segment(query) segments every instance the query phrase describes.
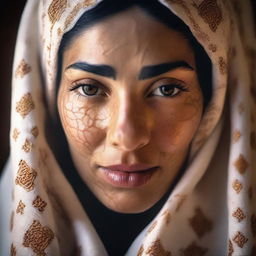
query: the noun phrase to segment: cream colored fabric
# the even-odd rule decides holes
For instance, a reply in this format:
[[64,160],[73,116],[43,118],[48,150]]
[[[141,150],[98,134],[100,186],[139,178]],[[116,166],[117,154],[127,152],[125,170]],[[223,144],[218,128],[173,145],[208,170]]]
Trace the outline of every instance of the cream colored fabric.
[[[187,170],[172,192],[163,208],[155,218],[135,240],[126,255],[228,255],[239,256],[256,254],[256,77],[255,73],[256,53],[256,40],[249,1],[213,0],[160,0],[165,5],[185,22],[199,42],[203,45],[213,64],[213,97],[201,122],[200,127],[193,141]],[[19,31],[14,61],[11,128],[11,149],[10,162],[1,180],[1,189],[12,201],[11,209],[1,196],[1,222],[7,222],[3,213],[8,214],[11,226],[6,231],[7,225],[1,226],[1,236],[7,237],[11,231],[11,238],[8,243],[1,238],[1,255],[23,256],[36,255],[60,256],[71,255],[80,252],[80,255],[101,256],[107,255],[104,247],[70,185],[62,173],[46,141],[44,126],[47,119],[43,94],[51,107],[54,102],[54,85],[56,70],[56,56],[62,34],[71,29],[82,13],[101,1],[91,0],[28,0]],[[7,190],[12,190],[12,198]],[[6,177],[12,177],[9,182]]]

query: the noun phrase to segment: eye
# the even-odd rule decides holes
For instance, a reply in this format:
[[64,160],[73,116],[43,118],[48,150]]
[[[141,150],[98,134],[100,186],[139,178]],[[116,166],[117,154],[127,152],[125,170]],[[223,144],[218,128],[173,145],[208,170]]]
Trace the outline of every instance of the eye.
[[86,95],[87,96],[93,96],[98,94],[100,90],[97,86],[89,84],[83,84],[85,85],[81,85],[79,89],[83,92],[82,93]]
[[157,96],[168,97],[172,97],[176,96],[182,92],[180,91],[187,91],[187,90],[184,86],[180,85],[173,84],[169,84],[165,85],[162,85],[157,88],[151,92],[150,96]]
[[105,96],[106,94],[106,92],[100,87],[102,86],[92,83],[78,82],[80,83],[77,83],[70,88],[70,91],[77,91],[77,93],[85,97],[101,96]]

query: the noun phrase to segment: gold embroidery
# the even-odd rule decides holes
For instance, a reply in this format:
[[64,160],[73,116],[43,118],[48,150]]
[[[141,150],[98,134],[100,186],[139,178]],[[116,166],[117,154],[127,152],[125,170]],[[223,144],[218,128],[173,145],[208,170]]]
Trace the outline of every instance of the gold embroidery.
[[234,132],[232,137],[234,138],[232,138],[233,142],[234,143],[235,143],[240,139],[241,135],[241,133],[237,130],[235,131]]
[[220,8],[218,5],[216,0],[204,0],[198,5],[195,3],[193,3],[193,6],[198,9],[198,13],[202,18],[209,26],[212,31],[215,32],[217,29],[222,20],[222,13]]
[[251,217],[251,226],[253,237],[256,237],[256,216],[254,213]]
[[189,19],[192,24],[191,28],[192,27],[195,32],[196,30],[197,38],[205,42],[208,41],[209,41],[209,36],[200,29],[200,27],[193,17],[191,13],[190,7],[187,6],[185,1],[183,0],[166,0],[167,4],[179,4],[183,8],[185,13]]
[[65,30],[67,29],[72,22],[75,17],[80,10],[81,8],[85,8],[90,6],[94,4],[95,4],[95,0],[85,0],[84,3],[78,3],[73,9],[70,14],[67,18],[65,22],[64,29]]
[[199,207],[195,209],[195,214],[191,219],[190,217],[189,222],[192,228],[199,238],[203,237],[204,235],[212,230],[213,226],[212,222],[206,218],[206,217],[200,208]]
[[33,103],[32,97],[30,93],[28,93],[22,97],[20,101],[16,103],[16,110],[23,118],[31,111],[35,108],[34,101]]
[[53,24],[60,19],[61,16],[66,8],[67,4],[67,0],[52,0],[52,1],[48,9],[48,15],[51,22]]
[[11,232],[13,230],[14,222],[14,212],[12,211],[10,218],[9,227]]
[[223,57],[219,57],[219,62],[218,60],[219,68],[220,72],[222,75],[227,74],[227,64]]
[[17,252],[16,253],[16,249],[13,244],[12,242],[10,250],[10,256],[16,256]]
[[251,148],[256,151],[256,134],[253,130],[253,132],[251,132],[250,136],[250,140]]
[[166,225],[170,223],[171,219],[171,215],[169,211],[170,210],[165,210],[162,214],[163,218],[164,217]]
[[243,186],[237,179],[233,182],[232,186],[234,190],[235,190],[238,195],[243,188]]
[[167,251],[166,252],[162,245],[160,240],[158,239],[154,242],[153,242],[151,246],[147,249],[146,254],[149,254],[151,256],[171,256],[171,252]]
[[180,251],[182,251],[182,255],[185,256],[201,256],[205,255],[205,253],[209,250],[205,248],[203,248],[201,247],[196,244],[196,242],[191,243],[187,248],[186,248],[182,250]]
[[15,141],[16,141],[20,133],[16,127],[13,131],[13,135],[12,136]]
[[32,142],[31,142],[27,139],[26,138],[24,145],[22,147],[23,150],[27,153],[31,151],[32,149],[32,144],[33,146]]
[[25,190],[29,192],[30,191],[34,189],[34,182],[37,175],[36,171],[27,165],[27,164],[24,160],[20,160],[19,167],[19,168],[15,182],[18,185],[22,186]]
[[39,221],[36,220],[35,219],[29,228],[26,232],[23,239],[23,244],[25,247],[29,247],[39,256],[46,256],[46,254],[44,251],[49,245],[54,238],[54,234],[50,228],[42,226]]
[[15,72],[15,78],[22,78],[31,71],[31,68],[28,63],[26,63],[24,59],[22,59]]
[[32,202],[34,203],[32,203],[35,208],[36,208],[41,212],[43,212],[45,208],[47,205],[47,203],[43,200],[42,199],[40,196],[37,196],[35,200]]
[[232,256],[232,255],[234,251],[233,245],[230,239],[229,238],[228,251],[228,256]]
[[241,153],[234,163],[234,165],[240,174],[244,174],[249,165],[248,163],[242,154]]
[[24,213],[24,208],[26,207],[24,203],[23,204],[22,200],[20,200],[16,210],[17,215],[19,212],[22,216]]
[[58,27],[57,32],[58,36],[61,37],[62,33],[63,33],[60,27],[59,29]]
[[36,126],[31,129],[31,134],[36,138],[38,136],[39,132],[38,127]]
[[211,44],[208,46],[209,50],[211,50],[212,52],[216,52],[217,50],[217,45],[215,44]]
[[142,256],[143,252],[144,252],[144,248],[142,244],[137,254],[137,256]]
[[156,219],[149,228],[147,232],[147,233],[151,233],[157,224],[157,223]]
[[247,239],[240,231],[238,231],[235,236],[234,236],[232,240],[241,248],[243,248],[244,244],[248,241],[248,237]]
[[232,216],[236,218],[237,218],[238,222],[240,222],[244,219],[246,218],[246,217],[242,210],[240,210],[242,209],[238,207],[236,211],[234,212],[233,212]]

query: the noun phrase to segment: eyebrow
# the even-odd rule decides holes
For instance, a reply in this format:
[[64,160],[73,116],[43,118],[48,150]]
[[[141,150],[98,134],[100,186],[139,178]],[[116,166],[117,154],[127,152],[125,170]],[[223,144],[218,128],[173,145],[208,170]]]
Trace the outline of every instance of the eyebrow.
[[167,72],[177,68],[184,68],[190,70],[194,70],[187,62],[183,61],[178,61],[176,62],[172,62],[164,63],[156,65],[149,66],[143,67],[139,75],[139,80],[142,80],[151,78]]
[[99,75],[111,78],[116,79],[116,72],[113,67],[106,65],[97,65],[91,64],[84,62],[76,62],[67,67],[65,70],[70,69],[70,68],[80,70],[85,71]]
[[[194,70],[187,62],[183,61],[179,61],[175,62],[171,62],[154,65],[148,66],[143,67],[139,75],[139,80],[143,80],[151,78],[167,72],[177,68],[184,68],[190,70]],[[84,62],[77,62],[68,66],[65,70],[69,69],[73,69],[80,70],[88,72],[107,77],[111,78],[115,80],[116,78],[116,72],[114,68],[108,65],[99,65],[91,64]]]

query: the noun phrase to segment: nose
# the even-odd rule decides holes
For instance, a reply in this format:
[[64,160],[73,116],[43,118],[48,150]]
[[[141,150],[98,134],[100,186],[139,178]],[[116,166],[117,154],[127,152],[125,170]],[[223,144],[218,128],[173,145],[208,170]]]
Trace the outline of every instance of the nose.
[[112,108],[111,112],[111,116],[108,129],[107,135],[107,139],[110,145],[123,151],[129,152],[134,151],[148,144],[150,140],[153,120],[152,116],[149,109],[141,103],[136,102],[132,99],[124,99],[119,101],[119,103]]

